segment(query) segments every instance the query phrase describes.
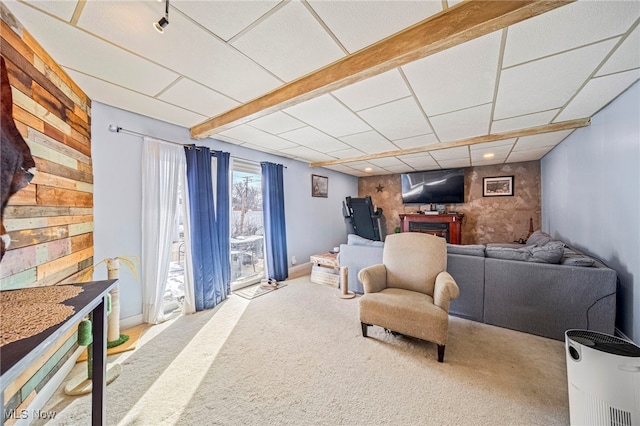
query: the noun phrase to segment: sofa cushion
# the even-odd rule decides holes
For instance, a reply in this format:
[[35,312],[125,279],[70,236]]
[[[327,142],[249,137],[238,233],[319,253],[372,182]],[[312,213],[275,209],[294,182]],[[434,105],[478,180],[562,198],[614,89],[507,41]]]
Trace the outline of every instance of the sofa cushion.
[[457,254],[473,256],[484,257],[485,255],[485,245],[463,245],[451,244],[447,243],[447,254]]
[[355,234],[349,234],[348,237],[348,244],[351,245],[369,246],[382,247],[385,245],[382,241],[376,241],[367,239],[362,237]]
[[531,257],[529,261],[540,263],[547,263],[556,264],[560,262],[563,256],[564,252],[564,244],[559,241],[552,241],[542,246],[536,246],[531,248]]
[[550,235],[540,230],[537,230],[531,234],[527,240],[526,245],[528,246],[532,245],[543,246],[550,242],[552,238]]
[[486,257],[507,260],[525,261],[529,261],[532,255],[530,246],[520,247],[522,248],[500,247],[492,246],[486,248],[485,253],[486,253]]

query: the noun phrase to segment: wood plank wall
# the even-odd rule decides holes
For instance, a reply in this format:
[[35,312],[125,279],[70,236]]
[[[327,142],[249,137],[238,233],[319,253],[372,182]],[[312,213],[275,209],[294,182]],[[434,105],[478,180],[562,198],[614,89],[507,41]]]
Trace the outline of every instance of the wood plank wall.
[[[93,264],[93,182],[90,127],[91,101],[87,96],[52,59],[12,15],[4,4],[0,3],[0,53],[5,59],[12,88],[14,120],[20,132],[28,143],[38,171],[30,185],[13,196],[5,210],[5,225],[12,240],[10,247],[0,265],[0,290],[51,285],[73,281],[81,271]],[[76,332],[72,331],[58,342],[53,342],[50,348],[14,382],[2,394],[4,414],[29,409],[37,395],[78,348]],[[14,424],[17,418],[5,415],[5,425]]]

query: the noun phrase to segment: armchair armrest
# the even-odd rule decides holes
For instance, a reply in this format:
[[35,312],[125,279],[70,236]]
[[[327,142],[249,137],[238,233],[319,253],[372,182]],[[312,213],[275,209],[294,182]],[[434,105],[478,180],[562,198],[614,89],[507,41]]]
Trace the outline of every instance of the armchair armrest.
[[382,264],[377,264],[379,265],[374,265],[361,269],[358,275],[359,282],[362,282],[364,289],[364,293],[373,293],[378,292],[386,288],[386,266]]
[[434,304],[447,312],[449,311],[450,301],[456,299],[459,295],[459,288],[451,275],[448,272],[444,271],[437,275],[434,290]]

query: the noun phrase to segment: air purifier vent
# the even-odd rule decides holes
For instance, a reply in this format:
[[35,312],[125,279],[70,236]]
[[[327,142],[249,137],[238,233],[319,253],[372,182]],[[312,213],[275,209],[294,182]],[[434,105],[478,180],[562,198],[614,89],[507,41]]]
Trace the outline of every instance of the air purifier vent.
[[632,426],[631,419],[631,413],[627,411],[620,410],[610,406],[610,412],[611,426]]

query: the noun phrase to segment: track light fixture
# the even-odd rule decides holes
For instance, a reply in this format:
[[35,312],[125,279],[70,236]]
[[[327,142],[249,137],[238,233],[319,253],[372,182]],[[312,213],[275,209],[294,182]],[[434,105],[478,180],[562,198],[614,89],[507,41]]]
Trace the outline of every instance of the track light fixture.
[[160,33],[164,33],[164,28],[168,26],[169,22],[169,0],[165,0],[165,15],[158,21],[153,23],[154,28]]

